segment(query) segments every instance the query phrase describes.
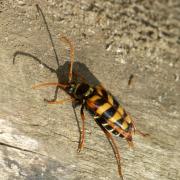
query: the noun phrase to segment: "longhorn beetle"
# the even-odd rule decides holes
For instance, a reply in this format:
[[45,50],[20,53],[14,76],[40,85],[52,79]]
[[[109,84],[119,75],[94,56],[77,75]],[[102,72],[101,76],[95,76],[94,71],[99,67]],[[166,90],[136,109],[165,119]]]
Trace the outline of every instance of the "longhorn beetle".
[[[64,100],[54,101],[48,101],[48,103],[53,104],[62,104],[66,101],[70,100],[75,103],[81,105],[81,109],[80,111],[82,122],[82,128],[80,141],[78,151],[82,150],[84,146],[85,132],[85,122],[84,109],[86,108],[92,115],[94,119],[103,131],[111,143],[117,161],[119,174],[123,180],[122,171],[121,173],[120,154],[116,144],[112,135],[118,136],[126,139],[128,143],[131,147],[133,146],[132,133],[136,131],[140,133],[141,135],[145,136],[147,135],[136,129],[135,125],[131,117],[125,110],[117,101],[101,84],[94,87],[88,84],[82,76],[78,74],[73,72],[74,54],[74,46],[72,42],[66,37],[62,35],[61,40],[68,44],[70,48],[70,63],[68,79],[68,83],[57,83],[55,82],[51,83],[47,83],[39,84],[32,87],[37,88],[45,86],[58,86],[68,94],[70,98]],[[76,82],[72,80],[73,75],[76,75],[80,77],[82,82]]]
[[[60,36],[62,41],[69,45],[70,49],[70,61],[68,77],[68,82],[66,83],[57,82],[45,83],[40,84],[33,86],[34,89],[46,86],[55,86],[60,88],[66,92],[69,96],[71,97],[63,100],[54,100],[50,101],[46,100],[48,104],[62,104],[67,101],[71,101],[77,105],[81,105],[80,111],[82,122],[82,127],[78,149],[79,153],[83,149],[84,145],[85,135],[85,122],[84,109],[90,112],[94,119],[101,129],[105,134],[112,146],[117,163],[118,167],[118,171],[121,179],[123,179],[122,170],[121,172],[120,154],[118,148],[114,139],[112,135],[118,136],[122,138],[126,139],[130,147],[133,147],[133,143],[132,138],[133,133],[137,132],[143,136],[149,135],[136,129],[134,122],[129,114],[125,110],[118,102],[109,91],[108,91],[100,84],[96,86],[92,86],[86,82],[85,78],[76,72],[73,71],[74,55],[74,45],[71,40],[64,36]],[[31,57],[35,58],[36,61],[41,62],[37,58],[27,53],[16,52],[14,55],[13,63],[15,62],[15,58],[17,54],[27,55]],[[72,76],[78,76],[81,80],[81,82],[74,81]],[[37,8],[41,11],[41,10],[37,4]],[[43,16],[45,24],[46,22],[44,16]]]

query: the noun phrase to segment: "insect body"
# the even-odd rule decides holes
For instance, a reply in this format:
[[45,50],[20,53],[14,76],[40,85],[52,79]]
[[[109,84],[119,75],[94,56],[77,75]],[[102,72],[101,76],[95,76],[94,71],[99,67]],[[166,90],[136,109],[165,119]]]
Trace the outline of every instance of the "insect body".
[[[136,129],[133,121],[130,115],[125,111],[123,107],[121,107],[117,101],[102,85],[98,85],[94,87],[89,85],[87,82],[84,82],[84,78],[77,74],[81,79],[80,83],[72,80],[73,75],[74,49],[73,45],[71,41],[65,37],[61,37],[61,40],[69,44],[70,48],[70,57],[71,61],[69,71],[69,81],[66,83],[45,83],[34,86],[34,88],[45,86],[57,86],[64,90],[70,97],[68,100],[70,100],[76,104],[81,105],[81,112],[82,126],[81,137],[78,149],[78,152],[82,150],[84,146],[85,132],[85,124],[84,107],[93,115],[94,119],[103,131],[107,137],[111,144],[117,161],[119,173],[122,180],[123,179],[122,172],[121,173],[120,155],[116,144],[112,135],[113,134],[121,137],[126,139],[130,146],[133,146],[132,136],[135,131],[140,133],[141,135],[145,136],[148,134],[145,134]],[[48,103],[53,104],[63,104],[66,100],[61,100],[59,101],[48,101]]]
[[70,88],[68,87],[66,91],[67,92],[80,103],[84,107],[91,112],[91,113],[94,117],[107,131],[112,133],[117,136],[124,137],[125,137],[128,142],[131,143],[132,141],[132,133],[131,133],[134,127],[132,121],[130,117],[126,112],[119,104],[112,95],[108,92],[100,85],[99,85],[95,87],[91,87],[90,85],[83,83],[80,83],[76,84],[70,84]]
[[97,119],[102,125],[105,129],[117,136],[124,137],[130,142],[132,141],[132,138],[131,133],[133,125],[130,117],[125,111],[119,104],[112,95],[108,92],[101,86],[97,86],[94,90],[94,94],[92,94],[92,96],[87,99],[87,106],[94,114]]

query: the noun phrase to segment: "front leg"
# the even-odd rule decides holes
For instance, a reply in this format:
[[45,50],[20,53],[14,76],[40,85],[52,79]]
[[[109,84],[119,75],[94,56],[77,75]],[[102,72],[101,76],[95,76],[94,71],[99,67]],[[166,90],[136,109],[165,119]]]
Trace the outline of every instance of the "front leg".
[[66,91],[65,88],[69,86],[70,85],[66,83],[66,84],[54,82],[50,83],[43,83],[35,85],[34,84],[32,88],[35,89],[37,89],[43,87],[52,86],[56,86],[55,95],[53,99],[51,100],[45,99],[43,100],[51,104],[62,104],[62,101],[56,101],[57,97],[58,89],[60,88]]
[[44,101],[48,103],[52,103],[56,101],[57,100],[57,96],[59,88],[60,87],[56,86],[54,97],[53,99],[49,100],[45,98],[44,97]]

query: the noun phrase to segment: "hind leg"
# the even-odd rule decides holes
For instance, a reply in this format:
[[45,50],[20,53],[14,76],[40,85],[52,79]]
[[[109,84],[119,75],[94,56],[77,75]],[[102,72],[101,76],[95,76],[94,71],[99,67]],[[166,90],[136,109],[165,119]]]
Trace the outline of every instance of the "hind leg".
[[95,120],[100,127],[102,129],[111,145],[114,152],[115,157],[117,162],[118,167],[118,171],[121,179],[123,180],[123,177],[121,168],[121,164],[120,159],[121,161],[120,154],[120,153],[117,146],[115,141],[112,135],[113,134],[111,134],[103,127],[101,123],[98,122],[98,119],[95,119]]
[[78,152],[79,152],[83,149],[84,145],[85,137],[85,123],[84,108],[84,104],[82,104],[81,109],[81,114],[82,124],[82,128],[81,132],[79,145],[78,148]]

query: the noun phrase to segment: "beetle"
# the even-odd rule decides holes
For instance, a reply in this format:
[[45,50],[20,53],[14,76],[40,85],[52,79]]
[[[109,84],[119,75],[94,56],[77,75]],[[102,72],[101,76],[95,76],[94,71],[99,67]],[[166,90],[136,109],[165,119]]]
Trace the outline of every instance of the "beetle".
[[[33,86],[34,89],[39,88],[45,86],[55,86],[59,87],[67,93],[71,97],[64,100],[57,101],[53,100],[54,101],[48,101],[48,103],[53,104],[62,104],[66,101],[71,101],[76,104],[81,106],[80,112],[82,121],[82,127],[79,146],[78,147],[79,153],[83,149],[84,145],[85,137],[85,120],[84,109],[90,112],[96,122],[100,127],[110,142],[112,146],[117,162],[119,175],[123,180],[122,170],[121,172],[120,154],[115,141],[112,135],[118,136],[122,138],[126,139],[130,147],[133,147],[133,138],[132,140],[133,133],[138,132],[143,136],[149,135],[136,129],[134,122],[131,117],[126,111],[118,102],[111,93],[104,88],[101,84],[94,86],[89,85],[82,76],[77,73],[73,72],[74,54],[74,46],[71,40],[64,36],[61,36],[61,40],[68,44],[70,48],[70,62],[68,78],[68,83],[55,82],[49,83],[44,83]],[[73,75],[79,76],[81,78],[81,82],[73,81]]]

